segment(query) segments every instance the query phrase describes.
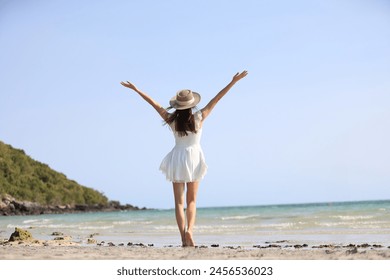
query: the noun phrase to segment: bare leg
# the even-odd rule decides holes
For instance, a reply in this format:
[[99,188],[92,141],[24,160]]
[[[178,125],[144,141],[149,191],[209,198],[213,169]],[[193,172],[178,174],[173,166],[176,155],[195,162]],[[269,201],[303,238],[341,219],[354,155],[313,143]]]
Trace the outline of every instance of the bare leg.
[[185,224],[186,226],[184,207],[184,183],[173,183],[174,196],[175,202],[175,212],[177,224],[181,235],[182,243],[183,246],[186,246],[185,239]]
[[197,193],[199,185],[199,182],[189,182],[191,183],[187,183],[187,192],[186,196],[187,204],[187,209],[186,213],[187,219],[187,230],[185,234],[185,238],[186,246],[195,246],[195,244],[192,237],[194,224],[195,224],[196,212],[196,203]]

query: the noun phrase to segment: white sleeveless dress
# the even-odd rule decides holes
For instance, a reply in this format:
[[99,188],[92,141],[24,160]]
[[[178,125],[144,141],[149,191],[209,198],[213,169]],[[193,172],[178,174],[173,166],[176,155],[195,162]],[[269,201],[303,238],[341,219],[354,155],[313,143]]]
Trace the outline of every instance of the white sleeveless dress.
[[180,137],[178,133],[175,132],[175,125],[173,122],[170,126],[173,132],[175,139],[175,146],[166,156],[163,160],[160,166],[160,170],[164,173],[168,181],[180,183],[193,182],[200,181],[205,175],[207,171],[207,166],[203,152],[200,143],[202,132],[201,124],[202,116],[202,112],[198,111],[194,115],[196,133],[188,132],[188,135]]

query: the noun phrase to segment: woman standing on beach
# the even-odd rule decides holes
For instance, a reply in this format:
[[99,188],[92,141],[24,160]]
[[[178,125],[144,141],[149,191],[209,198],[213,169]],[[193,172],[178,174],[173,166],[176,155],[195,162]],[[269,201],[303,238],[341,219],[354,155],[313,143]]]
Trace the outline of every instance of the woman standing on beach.
[[[121,82],[122,85],[135,91],[158,112],[162,118],[171,128],[174,134],[175,140],[175,146],[171,151],[163,160],[160,166],[160,170],[164,173],[167,179],[173,183],[173,187],[175,203],[175,211],[177,224],[180,232],[183,246],[195,246],[192,235],[195,222],[196,212],[196,200],[199,183],[206,173],[207,167],[200,143],[203,122],[209,115],[215,106],[219,101],[236,83],[247,75],[247,70],[234,75],[230,83],[225,87],[201,110],[194,112],[192,110],[199,102],[201,98],[199,94],[190,90],[186,89],[179,91],[170,101],[170,107],[165,109],[158,103],[145,93],[140,90],[133,84],[129,82]],[[185,213],[184,209],[184,197],[186,192],[187,209]],[[177,109],[172,113],[167,112],[169,108]],[[187,187],[187,191],[185,192],[185,187]]]

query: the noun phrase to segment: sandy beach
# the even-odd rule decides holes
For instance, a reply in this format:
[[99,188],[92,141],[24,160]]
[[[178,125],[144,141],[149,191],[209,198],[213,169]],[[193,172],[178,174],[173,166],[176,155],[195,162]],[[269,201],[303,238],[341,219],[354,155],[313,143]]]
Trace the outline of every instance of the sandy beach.
[[356,244],[338,245],[326,244],[318,246],[312,246],[304,244],[297,244],[293,246],[274,244],[267,244],[263,246],[245,247],[220,247],[216,244],[212,246],[200,246],[193,248],[184,248],[177,246],[156,247],[145,244],[122,244],[104,243],[89,245],[81,245],[71,241],[40,241],[36,240],[28,242],[4,242],[0,247],[0,259],[5,260],[108,260],[124,260],[128,259],[137,260],[252,260],[260,259],[269,260],[390,260],[390,246],[386,246],[371,244]]
[[[0,259],[5,260],[129,260],[310,260],[390,260],[390,201],[369,201],[332,204],[315,204],[213,208],[198,209],[199,222],[195,230],[195,240],[198,247],[192,248],[182,248],[172,210],[129,211],[104,213],[78,213],[61,215],[11,216],[0,219]],[[10,239],[17,232],[21,235],[19,239]]]

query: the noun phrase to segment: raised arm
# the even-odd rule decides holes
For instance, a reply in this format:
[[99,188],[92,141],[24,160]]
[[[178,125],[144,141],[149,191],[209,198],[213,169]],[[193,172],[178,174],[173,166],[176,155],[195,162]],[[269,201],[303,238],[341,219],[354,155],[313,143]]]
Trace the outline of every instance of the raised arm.
[[154,108],[164,120],[167,120],[169,114],[159,103],[154,100],[149,96],[145,93],[138,89],[134,84],[128,81],[124,82],[121,82],[121,86],[122,84],[123,86],[131,89],[138,93],[140,96]]
[[234,75],[231,82],[218,93],[201,111],[203,120],[208,117],[208,116],[211,112],[215,106],[220,100],[234,85],[237,82],[246,76],[249,73],[246,71],[244,71],[240,73],[239,72]]

